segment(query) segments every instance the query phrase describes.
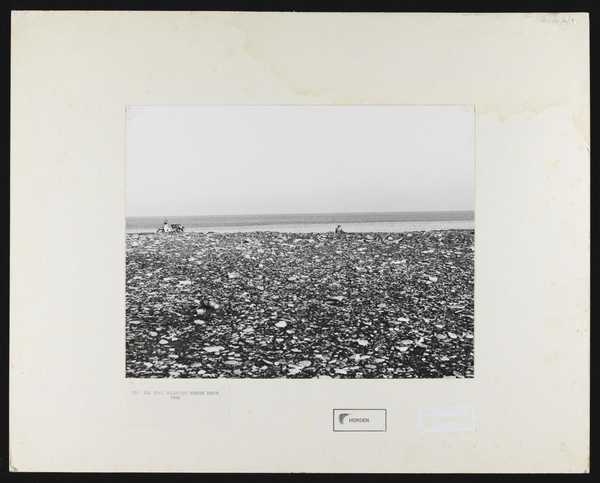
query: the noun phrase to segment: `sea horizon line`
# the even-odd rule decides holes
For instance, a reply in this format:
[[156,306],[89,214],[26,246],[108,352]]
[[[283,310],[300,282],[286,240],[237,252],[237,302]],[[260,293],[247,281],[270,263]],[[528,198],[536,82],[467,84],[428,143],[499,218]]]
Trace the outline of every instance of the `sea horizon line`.
[[[284,217],[288,216],[292,217],[309,216],[365,216],[372,215],[376,216],[397,215],[419,215],[444,214],[449,215],[451,214],[467,216],[467,219],[474,219],[475,210],[417,210],[413,211],[358,211],[336,212],[296,212],[274,213],[248,213],[234,214],[230,213],[224,214],[166,214],[144,215],[126,215],[126,219],[139,218],[225,218],[250,217]],[[460,219],[466,219],[461,217]]]

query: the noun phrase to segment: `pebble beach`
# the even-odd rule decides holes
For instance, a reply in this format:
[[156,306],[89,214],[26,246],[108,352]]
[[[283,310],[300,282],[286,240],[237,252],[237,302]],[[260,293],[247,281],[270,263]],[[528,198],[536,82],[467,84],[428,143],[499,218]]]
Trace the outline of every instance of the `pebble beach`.
[[474,230],[435,230],[398,233],[349,233],[336,237],[331,233],[289,233],[277,232],[145,234],[126,234],[126,376],[137,378],[412,378],[473,378],[474,350]]

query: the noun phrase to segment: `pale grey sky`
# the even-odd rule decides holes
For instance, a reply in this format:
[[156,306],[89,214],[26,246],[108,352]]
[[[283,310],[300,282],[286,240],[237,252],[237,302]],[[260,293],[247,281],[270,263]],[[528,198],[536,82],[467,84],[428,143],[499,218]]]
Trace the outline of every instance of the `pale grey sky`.
[[127,216],[207,215],[293,213],[413,211],[429,210],[474,210],[474,111],[472,106],[178,106],[174,107],[146,106],[127,108]]

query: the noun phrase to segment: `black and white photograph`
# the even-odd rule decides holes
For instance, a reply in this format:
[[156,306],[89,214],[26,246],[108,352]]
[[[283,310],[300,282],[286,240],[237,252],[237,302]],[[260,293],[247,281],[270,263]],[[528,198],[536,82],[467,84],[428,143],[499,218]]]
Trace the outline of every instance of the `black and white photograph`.
[[138,378],[469,378],[474,376],[474,114],[473,106],[130,106],[127,111],[126,330],[126,377]]
[[10,253],[9,412],[8,467],[19,473],[296,474],[589,474],[590,358],[590,18],[587,12],[427,12],[120,10],[24,10],[11,13]]

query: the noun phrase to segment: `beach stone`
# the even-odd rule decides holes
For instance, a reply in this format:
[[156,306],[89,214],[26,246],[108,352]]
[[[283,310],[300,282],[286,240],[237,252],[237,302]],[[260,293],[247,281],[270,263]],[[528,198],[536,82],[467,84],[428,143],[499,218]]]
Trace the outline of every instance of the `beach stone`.
[[[473,230],[443,230],[393,234],[379,234],[351,233],[334,241],[332,233],[312,234],[272,232],[232,233],[189,233],[174,237],[149,234],[133,239],[127,234],[127,322],[126,327],[127,375],[137,377],[159,377],[176,370],[183,377],[200,377],[196,371],[208,371],[203,377],[231,377],[234,369],[239,369],[243,377],[316,377],[319,372],[338,377],[393,378],[400,377],[438,377],[455,372],[464,377],[473,377]],[[214,310],[216,301],[226,302],[227,310]],[[205,352],[204,347],[223,347],[215,352]],[[302,360],[315,361],[311,366],[302,367]],[[228,278],[231,273],[241,274],[241,280]],[[278,361],[278,368],[262,360]],[[142,361],[152,361],[152,368],[146,367]],[[445,335],[446,339],[437,339],[436,333]],[[190,285],[177,285],[190,280]],[[252,242],[242,245],[244,238]]]
[[149,335],[153,337],[155,337],[159,334],[156,332],[152,331],[148,333],[150,334]]
[[203,348],[205,352],[212,353],[216,353],[221,351],[225,349],[223,346],[208,346]]
[[205,320],[199,319],[195,319],[193,322],[194,324],[199,325],[203,325],[207,322]]
[[164,345],[168,344],[168,341],[164,339],[161,339],[159,342],[159,344]]
[[285,328],[287,325],[288,324],[284,321],[280,321],[276,323],[275,322],[275,326],[279,328]]

